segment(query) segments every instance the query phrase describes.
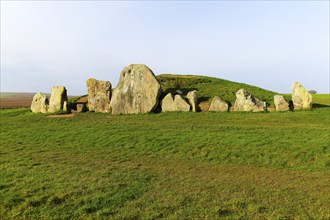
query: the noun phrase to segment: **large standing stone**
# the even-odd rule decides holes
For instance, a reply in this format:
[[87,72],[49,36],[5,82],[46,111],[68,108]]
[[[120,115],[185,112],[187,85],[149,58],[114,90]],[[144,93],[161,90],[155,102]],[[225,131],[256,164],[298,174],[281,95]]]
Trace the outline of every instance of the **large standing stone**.
[[288,111],[289,109],[289,103],[284,99],[283,95],[275,95],[274,98],[274,102],[276,111]]
[[111,83],[108,81],[102,81],[91,78],[86,81],[86,85],[88,89],[88,108],[90,111],[101,112],[110,112],[110,108],[111,90]]
[[45,94],[39,92],[34,95],[31,105],[31,111],[34,113],[47,113],[48,103],[48,99]]
[[197,111],[198,95],[197,91],[195,90],[188,92],[187,97],[190,104],[192,108],[192,111],[195,112]]
[[265,110],[265,104],[257,98],[252,95],[245,90],[244,89],[240,89],[240,90],[236,92],[236,99],[234,107],[235,112],[236,111],[243,111],[260,112]]
[[292,100],[294,105],[294,109],[297,110],[311,109],[312,107],[312,96],[300,83],[296,82],[294,82],[291,88],[292,94]]
[[186,112],[190,111],[190,105],[183,99],[181,95],[175,95],[174,101],[176,109],[176,111],[182,111]]
[[209,111],[224,112],[228,111],[229,106],[228,105],[226,102],[219,97],[217,96],[215,96],[212,100],[209,110]]
[[158,103],[158,99],[161,92],[161,87],[153,72],[145,65],[141,64],[131,64],[122,70],[118,84],[113,93],[110,104],[113,114],[122,114],[145,113],[152,112],[156,108]]
[[161,102],[161,106],[162,112],[167,112],[176,111],[176,107],[174,102],[173,95],[170,93],[168,93],[163,99]]
[[67,91],[65,87],[63,86],[53,86],[51,91],[51,95],[50,100],[48,112],[52,113],[56,112],[60,110],[63,110],[64,102],[68,101],[67,100]]

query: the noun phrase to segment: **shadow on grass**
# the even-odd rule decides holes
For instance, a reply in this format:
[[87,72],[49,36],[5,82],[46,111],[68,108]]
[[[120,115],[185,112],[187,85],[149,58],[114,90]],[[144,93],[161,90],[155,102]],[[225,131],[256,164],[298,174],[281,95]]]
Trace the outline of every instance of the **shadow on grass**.
[[312,108],[321,108],[330,107],[329,105],[321,104],[317,103],[313,103]]

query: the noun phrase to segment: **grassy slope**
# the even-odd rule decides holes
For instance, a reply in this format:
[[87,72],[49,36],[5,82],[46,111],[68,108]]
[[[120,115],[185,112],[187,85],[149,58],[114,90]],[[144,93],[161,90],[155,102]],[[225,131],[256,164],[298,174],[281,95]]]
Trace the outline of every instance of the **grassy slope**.
[[73,118],[49,118],[43,115],[29,113],[28,110],[10,110],[0,111],[1,121],[0,152],[0,219],[15,218],[58,218],[63,219],[82,218],[145,219],[161,218],[170,219],[214,219],[220,217],[227,219],[257,218],[286,219],[298,218],[307,219],[330,219],[329,187],[330,147],[329,127],[330,107],[325,107],[307,111],[275,113],[173,113],[130,115],[117,115],[85,113],[78,114]]
[[243,88],[254,95],[256,97],[262,100],[267,102],[269,104],[273,104],[273,98],[276,93],[257,87],[246,84],[229,81],[227,80],[210,77],[202,76],[173,75],[171,74],[163,74],[157,76],[163,87],[164,93],[170,92],[174,92],[176,90],[182,90],[185,94],[189,91],[196,89],[199,93],[199,101],[211,101],[214,96],[220,96],[224,100],[233,104],[236,99],[235,94],[238,90]]

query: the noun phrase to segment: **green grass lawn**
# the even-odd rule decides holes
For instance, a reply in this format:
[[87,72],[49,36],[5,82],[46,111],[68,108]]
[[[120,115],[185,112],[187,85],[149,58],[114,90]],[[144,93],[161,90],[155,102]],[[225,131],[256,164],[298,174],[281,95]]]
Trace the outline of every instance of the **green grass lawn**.
[[[330,173],[330,107],[323,107],[308,111],[260,113],[242,113],[238,112],[220,113],[172,113],[129,115],[115,115],[96,113],[81,113],[72,118],[50,118],[46,115],[30,113],[28,109],[0,110],[1,122],[0,151],[0,219],[22,218],[37,219],[209,219],[330,219],[329,185]],[[324,105],[328,99],[320,96]]]

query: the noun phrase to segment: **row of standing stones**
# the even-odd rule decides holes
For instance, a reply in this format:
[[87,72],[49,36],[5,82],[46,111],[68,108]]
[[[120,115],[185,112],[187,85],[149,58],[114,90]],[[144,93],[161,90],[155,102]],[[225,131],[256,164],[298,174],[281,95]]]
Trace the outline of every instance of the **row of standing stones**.
[[[52,113],[60,111],[66,111],[75,110],[80,112],[88,109],[90,111],[117,114],[132,114],[153,112],[158,105],[162,90],[161,86],[151,69],[142,64],[131,64],[123,69],[117,86],[111,95],[112,84],[108,81],[102,81],[91,78],[87,80],[86,85],[88,89],[88,98],[87,107],[83,102],[74,106],[67,99],[67,89],[63,86],[55,86],[52,88],[50,100],[48,100],[45,94],[37,93],[34,97],[31,106],[31,111],[35,113]],[[180,94],[174,94],[168,93],[160,102],[160,107],[162,112],[180,111],[191,111],[196,112],[198,104],[198,92],[195,90],[189,92],[185,98]],[[236,94],[236,100],[234,106],[234,111],[262,112],[267,110],[266,103],[253,96],[244,89],[240,89]],[[292,95],[293,109],[298,110],[311,109],[312,105],[312,97],[306,89],[296,81],[292,86]],[[209,111],[215,111],[224,112],[229,111],[229,104],[216,95],[210,104]],[[289,102],[286,101],[282,95],[274,95],[274,102],[276,111],[287,111],[291,109]]]

